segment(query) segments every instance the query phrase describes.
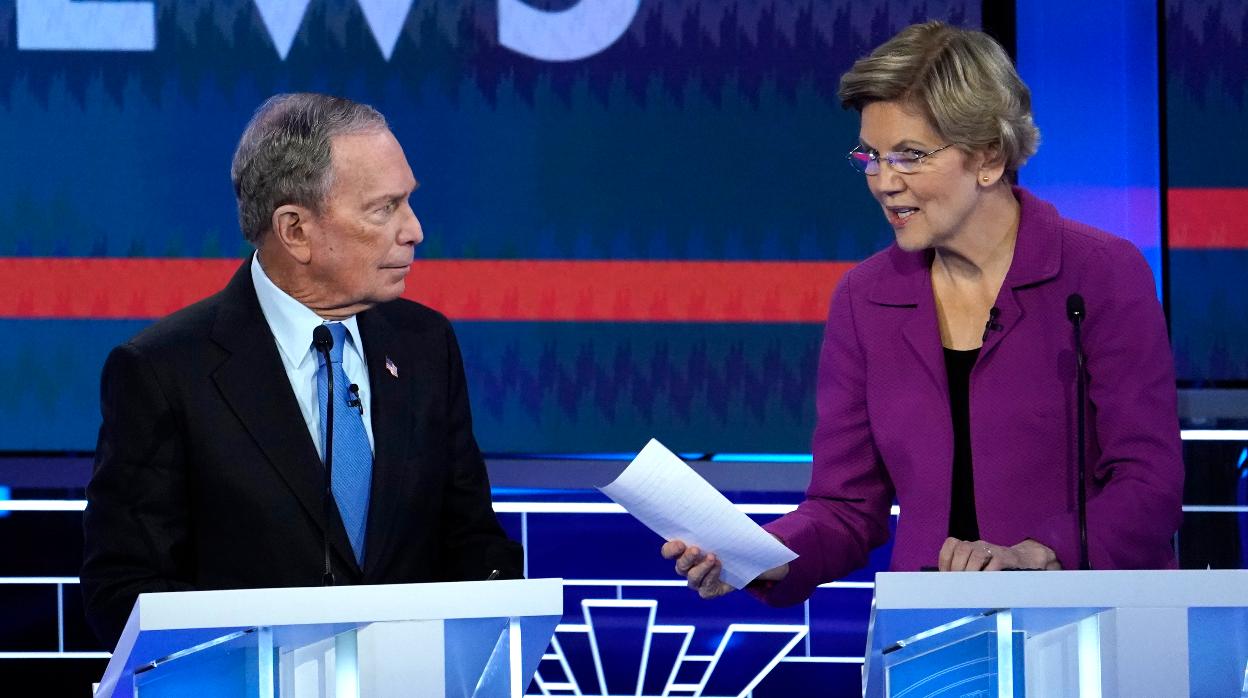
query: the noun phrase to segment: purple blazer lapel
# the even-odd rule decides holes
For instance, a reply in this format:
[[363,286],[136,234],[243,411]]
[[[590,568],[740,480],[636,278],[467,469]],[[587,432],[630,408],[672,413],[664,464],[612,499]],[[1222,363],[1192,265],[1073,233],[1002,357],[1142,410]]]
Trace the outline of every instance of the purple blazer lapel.
[[932,255],[931,251],[917,252],[906,252],[894,245],[889,251],[887,272],[881,274],[868,294],[868,300],[878,305],[914,309],[908,318],[902,321],[901,333],[933,381],[943,387],[945,383],[944,361],[929,271]]
[[1054,229],[1063,223],[1054,206],[1034,197],[1025,190],[1015,187],[1014,192],[1020,203],[1020,223],[1011,265],[994,306],[998,311],[993,330],[987,331],[979,358],[980,362],[986,361],[1013,328],[1019,325],[1025,314],[1025,307],[1019,297],[1019,291],[1056,278],[1061,268],[1061,241]]

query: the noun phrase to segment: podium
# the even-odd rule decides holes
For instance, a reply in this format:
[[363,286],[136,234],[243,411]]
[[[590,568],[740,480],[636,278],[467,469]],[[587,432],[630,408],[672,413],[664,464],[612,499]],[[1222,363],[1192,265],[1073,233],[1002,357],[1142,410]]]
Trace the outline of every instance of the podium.
[[882,573],[877,575],[864,670],[864,697],[979,695],[992,698],[1121,696],[1171,698],[1186,696],[1248,697],[1248,570],[1176,570],[1168,571],[1083,571],[972,573]]
[[337,698],[408,696],[522,696],[548,645],[563,612],[562,579],[154,593],[139,596],[95,694],[96,698],[128,697]]

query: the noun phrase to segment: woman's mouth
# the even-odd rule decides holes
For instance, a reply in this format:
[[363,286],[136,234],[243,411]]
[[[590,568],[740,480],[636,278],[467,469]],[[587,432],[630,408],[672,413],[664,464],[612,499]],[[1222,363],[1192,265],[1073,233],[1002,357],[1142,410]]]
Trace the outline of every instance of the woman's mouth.
[[914,214],[920,210],[915,207],[888,207],[887,210],[889,222],[895,227],[904,227],[907,223],[908,219]]

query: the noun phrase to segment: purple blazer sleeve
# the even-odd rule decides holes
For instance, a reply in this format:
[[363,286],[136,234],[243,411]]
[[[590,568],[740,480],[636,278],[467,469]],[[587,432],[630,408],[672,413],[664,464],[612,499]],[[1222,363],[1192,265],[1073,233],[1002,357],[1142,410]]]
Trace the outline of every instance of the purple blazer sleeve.
[[813,439],[813,474],[805,499],[794,511],[764,527],[800,555],[792,562],[786,579],[764,588],[750,588],[754,594],[770,605],[790,605],[807,599],[818,584],[844,575],[864,565],[871,549],[884,543],[889,536],[888,517],[894,491],[872,439],[867,410],[865,364],[855,325],[852,296],[854,272],[844,276],[833,296],[821,352],[817,393],[817,424]]
[[[1171,537],[1180,525],[1184,470],[1178,425],[1174,369],[1163,313],[1156,296],[1152,273],[1139,251],[1128,241],[1115,238],[1100,248],[1100,256],[1085,276],[1083,294],[1089,311],[1083,329],[1088,371],[1088,535],[1090,564],[1095,569],[1125,569],[1172,568],[1176,566]],[[1054,550],[1064,569],[1078,569],[1079,560],[1077,515],[1060,515],[1040,523],[1033,538]]]

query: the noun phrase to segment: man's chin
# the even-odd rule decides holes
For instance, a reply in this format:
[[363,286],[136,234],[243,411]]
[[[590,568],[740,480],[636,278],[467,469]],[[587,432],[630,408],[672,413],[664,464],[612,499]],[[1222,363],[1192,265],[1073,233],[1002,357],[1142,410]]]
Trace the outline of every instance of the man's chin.
[[387,302],[401,298],[406,289],[406,283],[404,277],[396,282],[389,284],[377,294],[373,300],[373,304]]

